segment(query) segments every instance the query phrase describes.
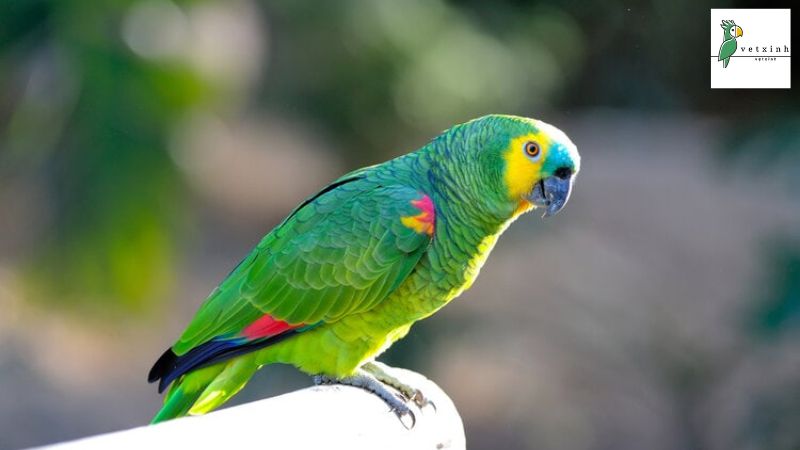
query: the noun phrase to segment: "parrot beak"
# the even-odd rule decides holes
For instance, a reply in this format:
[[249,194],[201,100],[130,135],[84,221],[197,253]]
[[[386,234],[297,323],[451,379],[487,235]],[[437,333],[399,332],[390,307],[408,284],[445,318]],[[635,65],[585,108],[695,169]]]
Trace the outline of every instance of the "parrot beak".
[[739,37],[743,36],[743,30],[742,28],[737,26],[736,32],[736,36]]
[[566,204],[571,193],[574,178],[571,174],[567,177],[551,176],[536,183],[534,189],[528,198],[530,202],[538,207],[546,207],[545,212],[542,217],[549,217],[558,213]]

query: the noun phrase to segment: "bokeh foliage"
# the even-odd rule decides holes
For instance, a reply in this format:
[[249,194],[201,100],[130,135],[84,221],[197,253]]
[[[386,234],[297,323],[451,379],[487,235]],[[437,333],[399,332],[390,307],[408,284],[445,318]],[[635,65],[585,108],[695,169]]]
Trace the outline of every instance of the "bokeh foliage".
[[[210,76],[179,49],[169,53],[171,38],[191,11],[218,1],[120,0],[106,2],[80,1],[0,1],[0,80],[3,147],[0,172],[41,178],[49,194],[48,221],[30,259],[31,285],[42,299],[139,309],[168,296],[174,275],[173,258],[188,219],[184,182],[167,150],[176,124],[198,110],[231,117],[245,110],[272,110],[314,122],[333,136],[350,165],[372,163],[399,151],[395,146],[413,136],[428,135],[453,123],[491,112],[526,113],[600,106],[669,110],[691,108],[729,115],[732,102],[725,94],[695,95],[704,85],[692,82],[706,73],[704,61],[677,57],[689,43],[703,40],[704,27],[689,27],[676,34],[671,25],[685,20],[706,21],[704,13],[688,20],[686,15],[709,6],[698,2],[657,2],[652,4],[572,1],[518,2],[348,0],[341,2],[277,1],[256,4],[267,25],[260,39],[270,42],[261,55],[263,76],[236,101],[237,90]],[[796,95],[764,94],[751,106],[750,115],[789,108]],[[126,26],[150,19],[150,54],[126,37]],[[739,103],[755,94],[736,95]],[[777,142],[774,148],[792,148]],[[722,146],[733,151],[741,146]]]
[[151,61],[133,54],[118,33],[121,21],[135,1],[95,2],[90,1],[60,2],[35,1],[31,2],[3,2],[2,17],[15,27],[3,28],[0,59],[10,77],[3,86],[14,100],[7,107],[8,124],[3,131],[5,144],[1,157],[8,177],[14,169],[43,176],[52,206],[50,221],[30,260],[30,284],[38,297],[60,304],[83,303],[86,307],[138,310],[168,293],[173,276],[172,265],[177,231],[185,211],[181,206],[181,182],[166,150],[171,129],[186,111],[209,103],[215,89],[182,61]]

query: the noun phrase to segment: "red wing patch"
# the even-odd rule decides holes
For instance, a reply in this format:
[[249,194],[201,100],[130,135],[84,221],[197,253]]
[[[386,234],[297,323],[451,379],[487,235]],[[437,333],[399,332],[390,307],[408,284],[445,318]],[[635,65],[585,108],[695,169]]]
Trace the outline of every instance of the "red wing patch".
[[403,225],[414,230],[418,233],[425,233],[431,236],[434,234],[435,226],[435,208],[431,198],[427,195],[423,195],[423,197],[419,199],[411,201],[411,204],[419,210],[419,214],[412,216],[405,216],[401,218]]
[[241,333],[241,335],[251,340],[273,336],[280,334],[286,331],[304,326],[303,324],[291,325],[289,323],[275,319],[269,315],[264,315],[246,327]]

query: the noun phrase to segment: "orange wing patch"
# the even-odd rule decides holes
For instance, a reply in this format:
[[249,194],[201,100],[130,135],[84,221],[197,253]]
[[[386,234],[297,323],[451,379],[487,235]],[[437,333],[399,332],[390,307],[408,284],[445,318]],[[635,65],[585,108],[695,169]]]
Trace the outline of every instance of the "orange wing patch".
[[429,196],[425,195],[420,199],[411,201],[411,204],[421,211],[419,214],[412,216],[405,216],[400,219],[403,225],[421,234],[424,233],[430,236],[434,235],[435,223],[435,210],[434,205]]

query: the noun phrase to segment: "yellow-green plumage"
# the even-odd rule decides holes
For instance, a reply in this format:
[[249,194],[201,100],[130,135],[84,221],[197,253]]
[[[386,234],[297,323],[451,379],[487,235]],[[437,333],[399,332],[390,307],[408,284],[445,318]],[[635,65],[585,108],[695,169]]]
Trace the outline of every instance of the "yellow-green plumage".
[[[528,200],[535,184],[556,173],[565,174],[569,184],[580,165],[575,147],[559,130],[541,122],[509,116],[489,116],[452,128],[416,152],[344,176],[300,206],[282,224],[275,228],[208,298],[178,341],[154,367],[149,380],[161,379],[162,387],[175,379],[155,422],[183,415],[208,413],[236,393],[260,366],[273,363],[292,364],[304,372],[338,378],[349,376],[406,334],[413,323],[431,315],[471,285],[499,235],[518,215],[534,206]],[[542,154],[519,159],[519,139],[536,141]]]

